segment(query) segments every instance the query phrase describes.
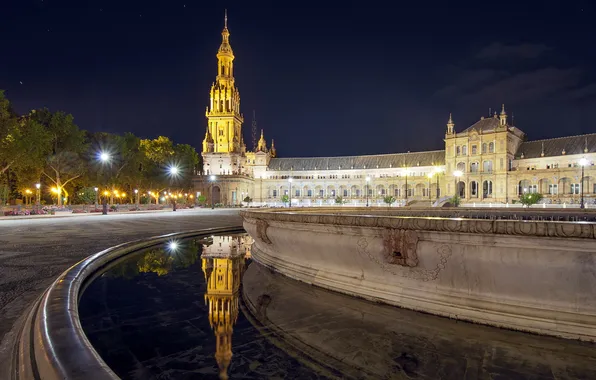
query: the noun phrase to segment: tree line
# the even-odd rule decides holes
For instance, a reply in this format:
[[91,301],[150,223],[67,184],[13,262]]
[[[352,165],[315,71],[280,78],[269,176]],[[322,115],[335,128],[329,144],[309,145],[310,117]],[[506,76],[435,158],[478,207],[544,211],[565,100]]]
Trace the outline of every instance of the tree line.
[[[24,199],[37,191],[36,184],[40,184],[40,199],[62,205],[64,200],[70,203],[93,203],[90,198],[109,197],[109,202],[114,204],[114,197],[126,195],[127,200],[134,201],[134,189],[145,202],[158,202],[156,195],[166,190],[170,192],[190,192],[192,185],[192,176],[199,166],[199,156],[194,148],[187,144],[174,144],[169,138],[162,136],[152,139],[143,139],[130,133],[118,134],[85,131],[77,126],[72,115],[60,111],[52,112],[46,108],[35,110],[25,115],[17,114],[2,90],[0,90],[0,200],[3,204],[19,199]],[[127,203],[121,199],[116,200],[122,203]]]

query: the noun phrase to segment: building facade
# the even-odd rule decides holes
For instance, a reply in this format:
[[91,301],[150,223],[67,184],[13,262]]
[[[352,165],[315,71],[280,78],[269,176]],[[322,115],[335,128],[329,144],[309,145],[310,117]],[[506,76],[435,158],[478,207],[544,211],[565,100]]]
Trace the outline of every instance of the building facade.
[[593,204],[596,191],[594,163],[596,159],[596,134],[528,141],[525,133],[511,122],[503,105],[500,113],[484,117],[459,133],[450,114],[446,127],[440,127],[445,134],[445,149],[425,152],[336,157],[278,158],[273,139],[269,147],[262,132],[254,151],[248,151],[242,137],[243,116],[240,111],[240,97],[233,74],[234,55],[230,44],[226,18],[219,50],[216,80],[211,87],[209,105],[206,110],[207,124],[202,152],[203,172],[194,178],[195,191],[206,196],[209,204],[240,205],[248,196],[254,205],[283,206],[282,200],[291,200],[292,206],[317,206],[341,203],[353,205],[385,206],[384,197],[391,196],[397,200],[395,206],[416,202],[433,202],[458,194],[464,203],[496,205],[514,203],[524,192],[544,194],[544,204],[579,204],[582,192],[587,204]]

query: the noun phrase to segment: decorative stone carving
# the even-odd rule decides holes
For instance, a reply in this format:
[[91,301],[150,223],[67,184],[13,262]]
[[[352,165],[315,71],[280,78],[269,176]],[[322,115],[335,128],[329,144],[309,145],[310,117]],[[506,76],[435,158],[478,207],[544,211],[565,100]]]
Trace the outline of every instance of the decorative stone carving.
[[394,229],[384,229],[383,234],[383,238],[384,254],[386,262],[390,264],[394,264],[411,267],[418,266],[417,246],[419,238],[417,232],[412,230]]
[[266,243],[267,244],[272,244],[272,243],[267,235],[267,230],[269,226],[267,222],[268,221],[258,219],[257,221],[256,219],[257,234],[257,238]]
[[357,243],[357,251],[362,257],[366,257],[380,266],[382,270],[396,276],[427,282],[436,280],[440,272],[446,267],[448,260],[452,254],[451,246],[445,244],[438,246],[436,251],[438,256],[438,262],[435,268],[431,269],[413,268],[401,268],[398,266],[388,264],[379,260],[378,257],[369,252],[368,247],[369,244],[366,237],[361,237]]

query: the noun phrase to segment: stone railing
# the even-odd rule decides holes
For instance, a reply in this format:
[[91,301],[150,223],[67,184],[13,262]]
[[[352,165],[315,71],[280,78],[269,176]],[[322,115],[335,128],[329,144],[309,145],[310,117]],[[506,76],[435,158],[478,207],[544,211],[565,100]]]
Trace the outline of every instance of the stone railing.
[[246,230],[255,240],[251,254],[255,260],[281,273],[304,282],[348,294],[403,307],[449,317],[502,327],[582,340],[596,340],[596,300],[593,295],[596,284],[596,213],[579,210],[486,210],[455,208],[451,209],[384,209],[334,207],[314,209],[240,210]]

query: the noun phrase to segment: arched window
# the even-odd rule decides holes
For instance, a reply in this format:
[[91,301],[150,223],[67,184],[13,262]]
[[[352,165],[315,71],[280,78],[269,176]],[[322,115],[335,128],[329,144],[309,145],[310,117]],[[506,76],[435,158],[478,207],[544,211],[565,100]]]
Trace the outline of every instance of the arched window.
[[482,151],[483,155],[485,153],[487,153],[487,145],[488,144],[484,143],[482,145]]
[[457,168],[456,170],[458,171],[465,172],[465,168],[466,164],[464,162],[460,162],[457,164]]
[[479,164],[478,162],[474,162],[470,164],[470,172],[475,173],[477,173],[479,170]]
[[456,154],[457,156],[461,155],[461,150],[460,146],[457,146],[456,149]]
[[478,183],[477,181],[474,181],[470,182],[470,197],[478,197]]
[[489,144],[489,153],[494,153],[494,144],[495,143],[491,142]]
[[463,145],[465,146],[462,146],[462,155],[466,156],[467,154],[467,145]]
[[483,198],[491,198],[492,196],[493,190],[492,185],[492,181],[487,180],[483,182]]

